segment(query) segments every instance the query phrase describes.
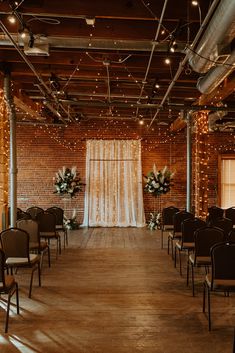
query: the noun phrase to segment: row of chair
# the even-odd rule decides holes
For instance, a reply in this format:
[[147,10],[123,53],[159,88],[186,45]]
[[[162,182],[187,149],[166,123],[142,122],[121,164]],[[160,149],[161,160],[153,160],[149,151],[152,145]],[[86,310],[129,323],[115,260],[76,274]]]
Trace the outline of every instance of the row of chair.
[[[41,208],[37,207],[33,207],[25,211],[17,211],[17,220],[16,227],[12,227],[5,230],[0,233],[1,248],[0,253],[0,293],[7,294],[8,298],[5,325],[5,332],[8,332],[9,313],[12,294],[16,293],[17,313],[19,313],[19,302],[18,285],[13,275],[13,270],[20,268],[31,268],[31,273],[28,296],[31,298],[34,273],[36,270],[38,273],[38,283],[41,287],[41,272],[44,253],[48,253],[48,266],[51,267],[50,248],[50,242],[52,239],[56,239],[56,259],[61,251],[60,231],[64,233],[64,245],[68,242],[67,231],[64,227],[60,217],[63,212],[62,208],[52,207],[45,211]],[[5,270],[7,270],[7,274],[5,274]]]
[[[203,312],[205,312],[205,297],[207,292],[208,308],[208,327],[211,331],[211,319],[210,296],[210,291],[223,291],[227,293],[235,290],[235,232],[233,219],[220,216],[225,215],[230,215],[229,212],[235,210],[235,208],[230,208],[226,214],[219,212],[209,216],[205,222],[194,217],[192,213],[184,211],[179,211],[178,208],[172,206],[163,210],[162,215],[161,238],[161,243],[163,248],[163,235],[165,231],[169,231],[168,238],[168,255],[171,246],[171,254],[176,268],[177,256],[177,250],[179,254],[180,273],[182,276],[181,251],[187,251],[187,286],[189,283],[189,274],[191,269],[192,294],[195,295],[194,282],[194,268],[199,267],[204,267],[206,271],[206,275],[203,286]],[[211,275],[208,271],[212,267]],[[218,209],[214,207],[212,212]],[[173,246],[175,246],[175,250],[173,253]]]

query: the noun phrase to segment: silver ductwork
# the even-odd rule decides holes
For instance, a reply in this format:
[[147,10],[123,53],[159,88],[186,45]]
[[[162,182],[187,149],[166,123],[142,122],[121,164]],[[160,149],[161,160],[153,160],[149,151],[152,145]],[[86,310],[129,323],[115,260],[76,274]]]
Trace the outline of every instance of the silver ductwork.
[[[218,126],[217,123],[218,121],[223,119],[229,113],[226,111],[216,111],[211,113],[210,113],[208,117],[208,123],[209,131],[213,131],[218,130]],[[221,123],[220,126],[221,128]]]
[[227,46],[232,41],[235,36],[235,0],[221,0],[210,22],[194,52],[193,51],[189,59],[189,63],[193,70],[200,73],[205,73],[212,67],[219,57],[218,49],[222,44],[222,48]]
[[235,67],[235,50],[233,50],[230,56],[222,63],[218,66],[212,67],[206,75],[199,78],[197,84],[197,89],[203,94],[207,94],[211,93],[214,89],[222,83],[225,78],[229,76],[232,71],[234,71]]

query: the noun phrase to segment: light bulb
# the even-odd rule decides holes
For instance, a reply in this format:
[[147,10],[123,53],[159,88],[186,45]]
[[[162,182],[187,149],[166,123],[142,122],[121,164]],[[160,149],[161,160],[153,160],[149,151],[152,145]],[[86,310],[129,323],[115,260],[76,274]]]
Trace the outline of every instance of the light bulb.
[[16,17],[13,15],[9,15],[7,19],[8,19],[8,20],[11,24],[15,24],[16,22]]
[[166,58],[164,62],[165,62],[165,64],[169,65],[171,61],[170,60],[169,58]]

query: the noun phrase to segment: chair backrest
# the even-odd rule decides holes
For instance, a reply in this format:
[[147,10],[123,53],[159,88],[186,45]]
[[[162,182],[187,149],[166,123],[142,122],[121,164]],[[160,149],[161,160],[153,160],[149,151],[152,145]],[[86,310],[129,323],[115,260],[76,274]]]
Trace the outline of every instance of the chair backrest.
[[10,228],[1,232],[0,236],[1,238],[1,242],[2,248],[5,254],[6,260],[8,257],[23,258],[28,258],[29,261],[29,235],[25,230],[17,228]]
[[193,243],[194,241],[194,232],[198,229],[202,228],[206,226],[206,222],[198,218],[194,218],[194,219],[184,219],[181,225],[182,233],[182,243],[186,242],[189,243]]
[[17,221],[17,228],[19,228],[25,230],[29,235],[29,237],[30,247],[34,245],[35,246],[39,246],[40,242],[39,231],[38,227],[38,223],[36,220],[30,219],[22,219]]
[[0,249],[0,288],[3,287],[4,289],[5,285],[5,255],[2,249]]
[[59,225],[63,225],[64,219],[64,210],[61,208],[54,206],[49,208],[45,211],[48,212],[55,214],[56,218],[56,224]]
[[225,217],[231,219],[233,223],[234,226],[235,224],[235,207],[231,207],[225,210]]
[[[225,242],[223,243],[219,243],[214,245],[211,249],[211,253],[212,273],[212,287],[213,289],[214,280],[234,280],[235,282],[235,243],[231,243]],[[235,288],[234,284],[233,287]]]
[[235,244],[235,229],[233,229],[229,232],[228,237],[228,241],[230,242],[234,242]]
[[40,213],[39,213],[37,217],[37,220],[39,228],[39,235],[40,233],[41,232],[56,232],[56,218],[55,214],[45,211]]
[[176,212],[179,212],[179,210],[178,208],[173,206],[168,206],[170,207],[166,207],[162,209],[162,226],[167,225],[173,225],[173,217]]
[[31,207],[30,207],[25,211],[31,215],[31,218],[35,220],[37,217],[37,216],[39,213],[45,211],[42,208],[35,206]]
[[195,236],[195,261],[197,256],[209,257],[210,255],[210,251],[211,247],[217,243],[220,243],[224,241],[224,231],[219,228],[206,226],[206,227],[196,230],[194,234]]
[[193,219],[194,217],[195,216],[191,213],[186,211],[180,211],[176,213],[175,213],[173,217],[174,232],[181,232],[181,226],[183,221],[187,219]]
[[24,211],[19,212],[21,213],[17,213],[17,220],[24,219],[32,219],[30,214]]
[[222,218],[224,214],[224,210],[222,208],[215,206],[213,206],[208,208],[208,222],[210,222],[218,218]]
[[212,221],[212,225],[219,228],[223,230],[226,238],[228,237],[228,235],[233,228],[233,223],[231,219],[223,217],[224,218],[218,218]]

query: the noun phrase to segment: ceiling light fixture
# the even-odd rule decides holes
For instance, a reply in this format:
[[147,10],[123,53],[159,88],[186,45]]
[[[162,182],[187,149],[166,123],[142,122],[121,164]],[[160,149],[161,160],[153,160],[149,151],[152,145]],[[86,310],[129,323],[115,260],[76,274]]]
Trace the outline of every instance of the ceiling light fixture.
[[95,24],[95,18],[85,17],[86,24],[92,26],[96,25]]
[[169,57],[165,58],[164,63],[165,61],[165,64],[169,65],[171,62],[169,58],[167,58]]
[[10,15],[7,17],[8,21],[12,24],[15,24],[16,22],[16,17],[14,15]]
[[193,0],[191,3],[192,5],[196,7],[197,6],[198,7],[199,17],[200,27],[202,22],[201,10],[200,5],[198,1]]
[[174,53],[175,51],[178,47],[177,43],[176,42],[175,40],[170,47],[170,52]]

